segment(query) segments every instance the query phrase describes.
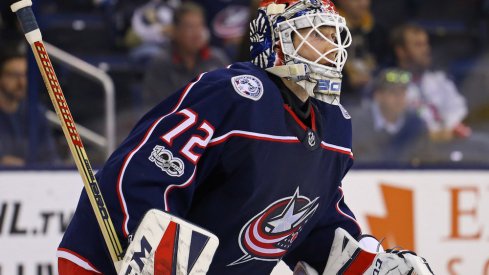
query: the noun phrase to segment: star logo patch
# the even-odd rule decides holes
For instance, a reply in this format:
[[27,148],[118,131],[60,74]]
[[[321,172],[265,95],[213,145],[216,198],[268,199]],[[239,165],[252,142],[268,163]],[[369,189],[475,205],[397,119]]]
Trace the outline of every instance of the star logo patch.
[[273,203],[246,223],[241,230],[239,238],[239,244],[244,254],[242,257],[231,263],[228,266],[240,264],[253,260],[272,261],[279,261],[285,254],[299,234],[309,219],[313,216],[319,205],[319,196],[312,200],[299,194],[299,188],[297,188],[293,196],[287,197],[279,200]]

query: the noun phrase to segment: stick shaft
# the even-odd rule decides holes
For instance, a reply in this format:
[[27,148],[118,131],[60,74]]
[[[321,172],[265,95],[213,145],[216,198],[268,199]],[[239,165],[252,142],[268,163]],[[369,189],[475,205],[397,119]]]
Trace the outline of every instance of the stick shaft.
[[[17,14],[25,33],[27,39],[30,44],[49,95],[59,119],[66,139],[78,170],[81,176],[92,207],[98,223],[111,257],[117,269],[117,262],[123,259],[123,250],[108,211],[85,150],[63,93],[49,57],[42,41],[42,37],[28,1],[23,0],[13,4],[12,8]],[[18,5],[15,9],[13,5]]]

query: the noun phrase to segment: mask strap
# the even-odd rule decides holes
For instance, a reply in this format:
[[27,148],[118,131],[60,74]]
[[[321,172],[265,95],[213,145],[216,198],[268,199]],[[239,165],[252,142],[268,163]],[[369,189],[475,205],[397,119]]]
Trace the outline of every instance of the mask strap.
[[291,64],[293,65],[288,65],[276,66],[269,68],[265,69],[269,72],[277,76],[282,77],[296,77],[305,76],[306,74],[306,65],[304,64]]

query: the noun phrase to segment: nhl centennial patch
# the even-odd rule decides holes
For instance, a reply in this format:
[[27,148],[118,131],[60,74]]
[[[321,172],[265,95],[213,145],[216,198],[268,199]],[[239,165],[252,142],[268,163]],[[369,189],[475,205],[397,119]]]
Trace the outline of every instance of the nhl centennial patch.
[[183,161],[179,158],[174,157],[171,151],[168,150],[163,146],[158,145],[154,147],[152,152],[149,158],[149,160],[155,163],[157,167],[159,167],[162,171],[166,172],[169,176],[176,177],[181,177],[184,173],[184,165]]
[[242,96],[251,99],[255,101],[259,100],[263,94],[264,89],[261,80],[254,76],[250,75],[240,75],[232,78],[231,81],[234,88],[237,93]]

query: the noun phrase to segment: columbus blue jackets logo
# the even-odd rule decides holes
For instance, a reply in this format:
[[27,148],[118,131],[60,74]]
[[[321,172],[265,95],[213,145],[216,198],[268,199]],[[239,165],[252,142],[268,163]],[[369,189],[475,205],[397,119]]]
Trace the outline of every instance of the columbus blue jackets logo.
[[272,261],[278,261],[283,257],[307,222],[313,215],[318,207],[318,196],[313,200],[299,194],[299,189],[298,187],[293,196],[281,199],[271,204],[264,210],[250,220],[246,224],[241,230],[239,238],[239,244],[244,254],[242,257],[231,263],[228,266],[240,264],[253,260]]
[[173,156],[172,152],[168,150],[163,146],[158,145],[154,147],[152,152],[149,158],[149,160],[155,163],[161,170],[165,172],[169,175],[175,177],[179,177],[183,175],[184,171],[184,164],[182,160]]
[[231,81],[234,88],[238,94],[244,97],[257,101],[260,99],[263,94],[263,90],[264,90],[262,82],[257,77],[250,75],[240,75],[232,78]]

